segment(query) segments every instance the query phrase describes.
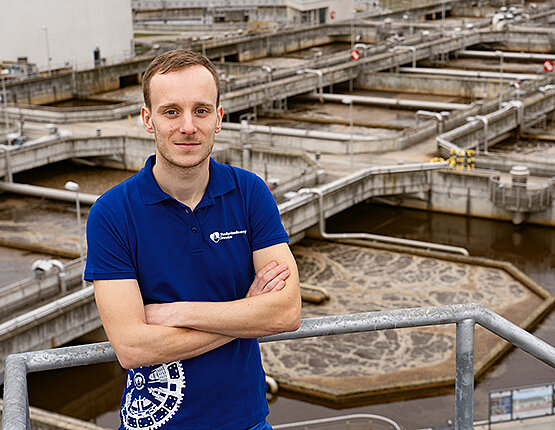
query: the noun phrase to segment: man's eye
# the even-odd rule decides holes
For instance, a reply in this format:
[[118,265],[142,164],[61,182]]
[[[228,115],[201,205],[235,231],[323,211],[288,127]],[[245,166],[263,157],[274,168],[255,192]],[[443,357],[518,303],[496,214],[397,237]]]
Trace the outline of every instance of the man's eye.
[[177,114],[177,111],[172,109],[168,110],[166,112],[167,115],[173,116]]
[[207,109],[201,108],[196,110],[197,114],[204,115],[208,113]]

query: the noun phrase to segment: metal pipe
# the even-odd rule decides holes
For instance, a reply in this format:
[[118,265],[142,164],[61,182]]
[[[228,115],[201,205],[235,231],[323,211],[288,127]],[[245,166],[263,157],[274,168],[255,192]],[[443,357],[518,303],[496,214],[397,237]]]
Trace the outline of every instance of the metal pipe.
[[80,257],[82,274],[81,277],[82,288],[86,288],[86,283],[84,277],[85,261],[84,254],[83,233],[81,225],[81,216],[79,195],[80,187],[78,184],[72,181],[68,181],[65,185],[65,189],[71,192],[75,192],[76,211],[77,219],[77,224],[79,240]]
[[499,56],[500,61],[499,84],[499,90],[498,99],[499,109],[501,109],[502,97],[502,92],[503,72],[503,51],[497,50],[495,52],[495,56]]
[[318,77],[318,91],[320,102],[323,103],[323,97],[322,99],[323,91],[323,73],[321,70],[309,68],[304,68],[306,69],[299,70],[298,69],[297,74],[305,74],[303,73],[312,74],[316,74]]
[[512,100],[503,105],[503,109],[510,109],[514,107],[517,109],[517,122],[519,126],[519,131],[523,130],[522,129],[524,116],[524,104],[522,101],[518,100]]
[[353,49],[363,49],[366,55],[366,51],[370,48],[369,47],[367,44],[362,43],[357,43],[353,45]]
[[471,254],[465,248],[414,240],[364,233],[326,233],[325,228],[324,201],[324,191],[320,188],[311,188],[309,189],[303,189],[299,190],[299,193],[313,193],[318,196],[319,214],[319,232],[322,237],[326,239],[359,239],[370,240],[388,243],[404,245],[447,252],[457,253],[467,256]]
[[[1,191],[38,197],[44,197],[57,200],[72,202],[76,202],[76,196],[75,192],[45,187],[36,186],[27,184],[22,184],[10,182],[0,182],[0,191]],[[100,197],[96,195],[84,193],[79,193],[78,197],[78,201],[87,205],[92,205]]]
[[0,336],[5,335],[14,330],[15,330],[42,318],[50,315],[89,297],[93,296],[94,292],[93,286],[92,285],[39,307],[28,312],[13,318],[0,324]]
[[[505,339],[549,365],[555,368],[555,348],[524,330],[497,314],[479,304],[460,304],[454,305],[373,312],[302,319],[300,328],[296,331],[269,336],[258,339],[262,342],[360,332],[457,323],[464,322],[457,332],[466,337],[459,350],[462,354],[470,346],[468,324],[464,321],[473,321]],[[117,360],[115,354],[108,341],[101,343],[8,355],[6,360],[4,388],[4,408],[2,422],[4,430],[26,430],[28,409],[26,400],[27,396],[26,373],[37,371],[105,362]],[[466,375],[466,378],[473,378],[473,375]],[[471,363],[467,358],[466,363]]]
[[538,88],[538,89],[541,93],[545,94],[547,92],[555,89],[555,85],[547,85],[543,86]]
[[417,124],[418,125],[420,121],[420,117],[422,116],[427,117],[434,117],[437,121],[437,123],[438,133],[441,134],[443,130],[444,117],[440,113],[427,111],[423,110],[418,110],[415,115],[416,116]]
[[[249,128],[251,132],[273,135],[297,137],[343,141],[350,140],[350,135],[345,133],[327,132],[323,131],[299,129],[279,127],[251,124],[250,123]],[[240,131],[241,127],[240,124],[226,122],[222,124],[222,129],[227,130]],[[381,140],[374,138],[370,138],[367,136],[359,135],[355,135],[353,140],[367,141],[365,142]]]
[[456,365],[455,398],[455,430],[465,430],[473,428],[473,411],[474,401],[473,397],[474,391],[474,362],[475,340],[475,323],[471,318],[457,323],[456,334]]
[[[438,102],[423,100],[395,99],[383,97],[365,96],[349,95],[348,97],[358,104],[377,105],[404,108],[423,109],[446,110],[454,110],[467,108],[472,105],[467,104],[443,102]],[[318,98],[322,98],[325,101],[332,101],[341,102],[345,96],[340,94],[323,94]],[[308,94],[303,96],[304,98],[315,99],[315,96]]]
[[413,46],[399,45],[390,49],[390,52],[394,52],[398,50],[411,50],[412,52],[412,68],[416,68],[416,47]]
[[273,425],[273,429],[278,430],[294,428],[292,429],[298,429],[302,426],[316,425],[321,424],[331,423],[340,421],[342,422],[360,419],[363,420],[375,420],[384,422],[391,425],[395,430],[401,430],[401,427],[394,421],[388,418],[379,415],[371,414],[352,414],[344,416],[324,418],[277,425]]
[[353,153],[354,133],[354,126],[353,128],[354,121],[353,102],[352,98],[348,97],[343,97],[341,100],[342,103],[349,105],[349,115],[350,135],[350,139],[349,144],[348,151],[350,158],[350,168],[351,172],[354,171],[354,157]]
[[6,170],[6,174],[5,178],[7,182],[12,183],[13,183],[13,176],[11,166],[11,158],[10,154],[11,148],[8,146],[4,145],[0,145],[0,149],[4,152],[5,156]]
[[501,76],[499,72],[473,71],[469,70],[449,69],[416,68],[401,67],[399,72],[414,73],[419,73],[423,74],[468,77],[489,78],[498,79],[502,77],[507,80],[514,79],[522,81],[525,80],[536,80],[543,79],[543,76],[532,74],[526,74],[504,73]]
[[456,153],[464,153],[464,149],[459,147],[451,142],[440,136],[439,136],[437,137],[436,138],[436,142],[442,147],[446,149],[450,152],[453,150]]
[[277,383],[275,379],[270,376],[266,375],[265,374],[265,379],[267,387],[268,387],[271,394],[275,394],[277,393],[279,388]]
[[[512,52],[498,51],[503,53],[503,57],[509,59],[542,60],[540,61],[551,60],[555,60],[555,55],[549,54],[520,53]],[[495,58],[499,57],[496,51],[488,51],[466,50],[461,50],[456,54],[460,57],[470,57]]]
[[26,357],[16,354],[8,356],[5,361],[5,374],[3,404],[2,425],[2,429],[26,429],[30,430],[30,422],[28,405],[27,376],[28,369],[26,363]]
[[527,331],[492,311],[480,305],[481,309],[472,318],[476,323],[506,340],[512,344],[542,361],[550,366],[555,368],[555,348],[539,339]]
[[6,81],[6,77],[2,77],[2,97],[5,122],[5,126],[6,134],[8,134],[10,129],[9,126],[8,105],[7,95],[5,81]]
[[474,118],[477,120],[482,121],[484,128],[483,135],[484,133],[483,139],[483,143],[484,153],[488,155],[488,136],[489,130],[488,125],[489,127],[489,122],[487,117],[482,115],[476,115]]

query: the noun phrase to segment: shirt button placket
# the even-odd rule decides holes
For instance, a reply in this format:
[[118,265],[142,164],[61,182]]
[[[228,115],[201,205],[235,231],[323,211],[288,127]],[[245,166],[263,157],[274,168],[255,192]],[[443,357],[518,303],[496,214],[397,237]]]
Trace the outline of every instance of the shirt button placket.
[[192,246],[193,250],[200,250],[203,248],[201,234],[199,234],[200,230],[197,219],[194,212],[189,211],[190,219],[192,225],[191,226],[190,231],[192,232],[191,239]]

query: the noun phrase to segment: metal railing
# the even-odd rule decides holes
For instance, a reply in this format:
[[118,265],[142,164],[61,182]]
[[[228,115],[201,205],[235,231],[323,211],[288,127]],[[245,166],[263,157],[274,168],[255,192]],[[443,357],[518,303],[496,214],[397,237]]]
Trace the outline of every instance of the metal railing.
[[[259,339],[263,342],[372,331],[447,324],[456,324],[455,418],[455,430],[471,430],[473,426],[474,398],[474,356],[475,324],[482,326],[551,366],[555,368],[555,348],[490,310],[478,304],[460,304],[444,306],[383,311],[303,319],[300,328],[296,331],[269,336]],[[6,360],[4,390],[4,408],[2,422],[3,430],[19,430],[30,429],[27,387],[27,373],[31,372],[107,362],[116,360],[116,356],[108,341],[101,343],[8,355]]]
[[490,199],[496,206],[509,211],[518,212],[533,212],[547,210],[552,204],[552,195],[553,177],[544,183],[520,183],[509,180],[502,180],[499,173],[495,173],[490,176],[489,183],[489,191]]
[[349,414],[351,415],[310,420],[272,426],[274,430],[291,429],[295,430],[324,429],[328,429],[337,428],[338,425],[345,425],[345,429],[352,430],[369,430],[376,429],[375,424],[378,423],[385,423],[388,429],[401,430],[401,427],[394,421],[388,418],[379,415],[369,414]]

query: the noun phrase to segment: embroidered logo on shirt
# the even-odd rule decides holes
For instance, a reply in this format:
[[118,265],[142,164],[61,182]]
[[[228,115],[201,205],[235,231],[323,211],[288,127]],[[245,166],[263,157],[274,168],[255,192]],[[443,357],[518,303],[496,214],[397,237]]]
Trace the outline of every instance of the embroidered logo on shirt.
[[149,430],[158,429],[169,421],[176,413],[182,402],[186,383],[182,364],[178,361],[158,366],[154,368],[148,367],[128,370],[125,400],[121,410],[121,416],[123,427],[127,430],[134,430],[138,429]]
[[247,230],[234,230],[236,231],[222,232],[215,232],[211,233],[209,237],[214,243],[218,243],[222,240],[232,239],[235,235],[246,234]]

